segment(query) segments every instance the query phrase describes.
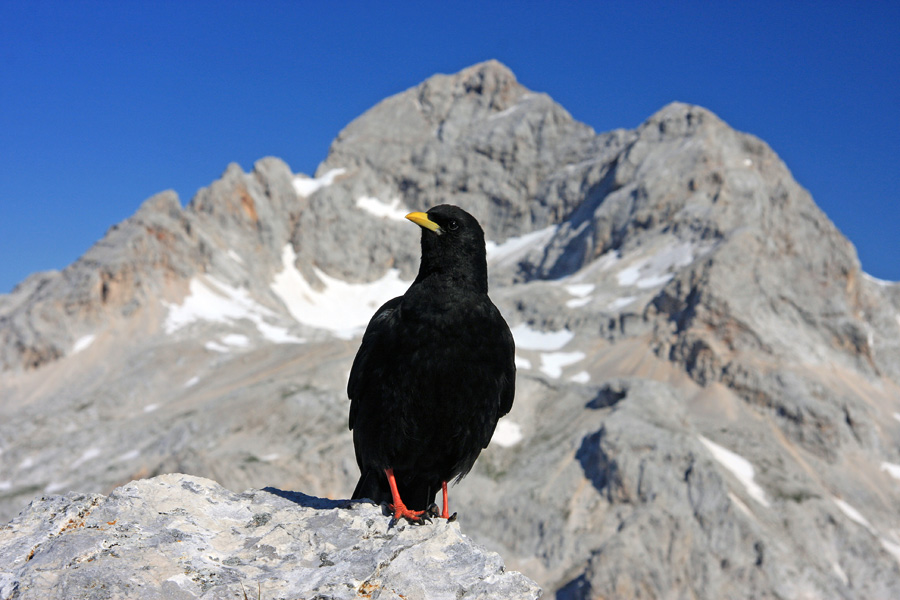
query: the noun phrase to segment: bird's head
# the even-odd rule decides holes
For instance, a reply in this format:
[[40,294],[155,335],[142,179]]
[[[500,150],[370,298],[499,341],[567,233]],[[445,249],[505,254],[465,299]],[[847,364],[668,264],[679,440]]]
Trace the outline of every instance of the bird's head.
[[480,287],[487,288],[487,274],[484,232],[477,220],[470,214],[457,206],[449,205],[438,205],[425,212],[412,212],[405,217],[422,227],[422,260],[420,268],[419,279],[430,273],[444,273],[459,278],[470,279]]

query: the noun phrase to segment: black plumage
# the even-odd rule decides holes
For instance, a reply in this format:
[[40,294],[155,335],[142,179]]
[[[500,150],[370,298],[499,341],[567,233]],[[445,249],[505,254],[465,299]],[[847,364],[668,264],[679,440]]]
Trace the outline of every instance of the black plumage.
[[[422,227],[422,256],[418,275],[406,293],[385,303],[370,320],[351,370],[347,389],[351,401],[349,422],[361,475],[352,497],[392,503],[395,518],[415,519],[434,502],[437,491],[443,489],[443,518],[448,518],[446,482],[466,476],[483,448],[489,444],[499,418],[508,413],[513,404],[515,380],[514,341],[505,320],[489,298],[484,233],[476,219],[457,206],[439,205],[424,213],[412,213],[406,217]],[[397,489],[393,492],[388,478],[395,477]]]

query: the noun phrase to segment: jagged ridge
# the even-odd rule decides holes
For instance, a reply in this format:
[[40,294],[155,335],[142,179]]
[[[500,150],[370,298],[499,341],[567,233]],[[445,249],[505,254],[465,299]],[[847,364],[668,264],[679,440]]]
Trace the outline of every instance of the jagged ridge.
[[[247,175],[234,166],[182,210],[171,196],[154,199],[63,274],[35,276],[0,301],[3,411],[0,501],[10,515],[38,493],[69,489],[75,480],[98,492],[133,478],[178,470],[210,476],[233,489],[271,485],[335,497],[346,496],[356,475],[346,423],[345,378],[357,343],[353,330],[306,317],[330,305],[370,315],[378,298],[413,277],[418,237],[401,218],[405,212],[448,200],[476,213],[488,232],[492,296],[514,329],[519,365],[517,405],[456,495],[471,532],[561,597],[652,597],[673,593],[700,598],[780,596],[891,597],[899,594],[900,524],[897,520],[900,424],[898,285],[875,282],[861,272],[854,250],[764,142],[732,129],[706,109],[673,102],[635,130],[596,134],[545,96],[527,91],[500,63],[490,62],[428,80],[377,105],[342,131],[315,177],[296,176],[278,159],[264,159]],[[214,302],[217,313],[203,316],[201,299]]]

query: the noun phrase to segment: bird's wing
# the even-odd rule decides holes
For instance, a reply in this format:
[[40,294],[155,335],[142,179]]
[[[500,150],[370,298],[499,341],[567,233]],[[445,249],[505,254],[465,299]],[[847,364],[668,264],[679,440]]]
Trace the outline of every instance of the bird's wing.
[[368,363],[373,356],[383,356],[381,350],[386,344],[396,326],[395,323],[398,317],[398,310],[402,297],[396,297],[380,307],[369,321],[359,349],[354,360],[350,373],[347,389],[348,396],[351,400],[349,419],[349,429],[354,428],[358,405],[369,382],[367,381],[372,371]]
[[491,359],[496,395],[496,405],[484,422],[484,428],[480,439],[482,447],[486,448],[490,443],[498,420],[510,412],[514,401],[516,376],[515,357],[515,342],[507,324],[496,306],[490,304],[490,322],[486,329],[489,333],[487,337],[495,341],[491,346]]
[[505,346],[506,363],[504,370],[504,380],[500,392],[500,405],[499,418],[509,413],[513,404],[515,393],[516,372],[515,361],[515,342],[507,324],[501,317],[503,331],[505,339],[504,348]]

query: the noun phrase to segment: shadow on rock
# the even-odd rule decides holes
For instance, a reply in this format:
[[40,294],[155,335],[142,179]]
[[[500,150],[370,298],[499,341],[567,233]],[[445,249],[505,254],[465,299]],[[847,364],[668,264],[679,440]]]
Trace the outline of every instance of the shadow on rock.
[[283,498],[304,507],[322,510],[326,510],[338,508],[349,508],[353,505],[353,501],[344,499],[338,500],[333,500],[309,495],[299,492],[281,490],[273,487],[264,487],[263,491]]
[[611,407],[627,397],[628,389],[624,383],[618,383],[607,384],[602,387],[591,401],[586,404],[586,408],[594,410]]
[[603,441],[606,431],[604,427],[597,431],[584,437],[581,445],[576,454],[576,458],[581,465],[585,475],[591,482],[596,489],[602,493],[609,499],[613,498],[615,489],[621,488],[621,482],[616,461],[604,450]]

